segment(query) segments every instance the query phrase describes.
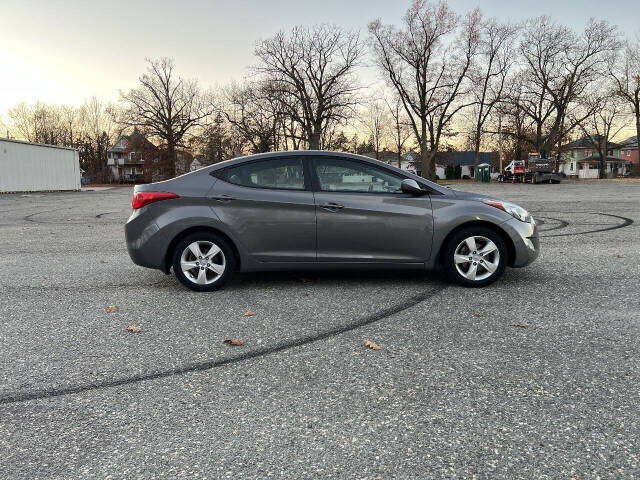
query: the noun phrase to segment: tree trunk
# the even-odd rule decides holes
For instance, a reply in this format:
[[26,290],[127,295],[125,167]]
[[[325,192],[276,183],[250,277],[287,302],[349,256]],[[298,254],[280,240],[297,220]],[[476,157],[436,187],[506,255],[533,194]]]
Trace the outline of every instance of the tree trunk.
[[479,135],[476,135],[475,143],[474,158],[474,180],[478,182],[478,167],[479,163],[480,143],[480,139]]
[[165,176],[168,178],[172,178],[176,176],[176,155],[175,146],[172,142],[167,144],[167,152],[166,167]]
[[600,145],[599,152],[600,159],[599,172],[599,178],[601,179],[605,179],[606,177],[606,163],[607,145],[607,141],[605,138],[604,147],[604,149],[601,141]]
[[320,150],[320,146],[322,131],[321,126],[316,124],[313,128],[309,135],[309,150]]
[[436,151],[429,151],[426,144],[426,141],[423,141],[421,145],[420,152],[422,167],[422,177],[436,182],[435,155]]

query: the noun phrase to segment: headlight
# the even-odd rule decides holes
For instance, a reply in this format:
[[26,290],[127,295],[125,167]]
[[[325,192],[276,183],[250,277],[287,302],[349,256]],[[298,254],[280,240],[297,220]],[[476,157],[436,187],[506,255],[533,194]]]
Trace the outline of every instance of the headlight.
[[485,200],[484,203],[486,204],[502,210],[511,215],[517,219],[523,222],[530,223],[535,223],[533,219],[530,214],[526,210],[519,206],[508,202],[493,200]]

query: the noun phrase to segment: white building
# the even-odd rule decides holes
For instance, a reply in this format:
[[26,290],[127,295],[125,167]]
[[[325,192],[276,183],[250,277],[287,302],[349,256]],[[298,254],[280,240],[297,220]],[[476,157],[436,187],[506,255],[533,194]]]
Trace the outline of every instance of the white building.
[[80,176],[79,153],[77,149],[0,138],[0,192],[48,191],[80,190]]

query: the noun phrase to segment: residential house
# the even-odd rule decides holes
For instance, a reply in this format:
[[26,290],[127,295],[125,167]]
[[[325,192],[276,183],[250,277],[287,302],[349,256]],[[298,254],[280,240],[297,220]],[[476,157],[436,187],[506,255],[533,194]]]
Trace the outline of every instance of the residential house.
[[111,177],[114,181],[122,183],[128,182],[145,181],[145,175],[144,166],[146,161],[157,158],[158,150],[146,137],[135,130],[131,135],[121,135],[113,146],[107,150],[107,165],[110,169]]
[[628,138],[620,143],[621,159],[631,163],[631,173],[634,175],[640,175],[640,163],[638,141],[638,137],[634,136]]
[[[576,178],[599,178],[600,158],[597,150],[592,143],[597,140],[597,137],[584,137],[564,145],[561,148],[558,157],[558,171],[568,176]],[[607,151],[605,160],[606,164],[606,172],[608,177],[613,177],[626,174],[628,170],[630,163],[621,157],[621,150],[622,146],[613,142],[607,142]]]
[[[436,155],[436,162],[444,167],[443,169],[447,166],[460,166],[461,170],[461,178],[475,178],[475,151],[452,151],[450,152],[438,152]],[[496,154],[491,152],[479,152],[479,159],[478,164],[482,164],[485,163],[491,165],[490,172],[491,174],[493,170],[494,159],[498,157]],[[446,178],[443,170],[443,177],[441,178]]]
[[[402,160],[400,168],[411,173],[421,176],[422,170],[422,166],[420,154],[412,149],[402,156]],[[436,176],[438,180],[445,179],[445,173],[444,166],[440,164],[436,163]],[[396,166],[398,164],[393,164]]]
[[210,161],[209,163],[205,158],[201,157],[197,157],[195,158],[194,158],[190,165],[190,171],[194,171],[205,167],[210,165]]

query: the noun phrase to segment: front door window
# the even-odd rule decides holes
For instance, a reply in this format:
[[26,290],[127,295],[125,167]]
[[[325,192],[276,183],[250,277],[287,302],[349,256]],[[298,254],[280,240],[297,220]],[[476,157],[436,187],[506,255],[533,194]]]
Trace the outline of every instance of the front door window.
[[369,164],[352,160],[327,158],[318,158],[316,162],[316,169],[321,191],[332,192],[386,193],[401,193],[401,185],[403,177]]

